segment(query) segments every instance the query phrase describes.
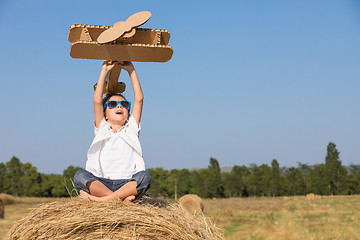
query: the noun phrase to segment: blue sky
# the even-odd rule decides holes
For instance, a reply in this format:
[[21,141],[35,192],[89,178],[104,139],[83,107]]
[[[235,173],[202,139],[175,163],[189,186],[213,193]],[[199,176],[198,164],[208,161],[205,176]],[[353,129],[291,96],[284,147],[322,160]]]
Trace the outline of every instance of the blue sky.
[[[70,44],[67,39],[69,27],[74,24],[111,25],[137,12],[146,10],[152,12],[152,18],[142,27],[168,29],[171,34],[170,44],[174,49],[173,59],[166,63],[134,63],[142,85],[145,97],[140,140],[142,144],[145,162],[148,168],[162,167],[167,169],[208,167],[210,157],[215,157],[222,166],[258,164],[270,164],[275,157],[282,166],[296,166],[297,162],[315,164],[324,162],[327,144],[331,141],[337,145],[342,162],[346,165],[359,163],[360,84],[360,4],[356,1],[345,0],[293,1],[284,0],[266,1],[127,1],[87,1],[1,0],[0,5],[0,71],[1,75],[0,102],[1,109],[0,128],[0,162],[8,162],[14,155],[24,162],[30,162],[42,173],[60,173],[70,165],[85,167],[87,150],[93,138],[92,87],[98,79],[102,62],[98,60],[72,59],[69,55]],[[132,101],[132,91],[128,76],[123,72],[119,79],[128,85],[125,95]]]

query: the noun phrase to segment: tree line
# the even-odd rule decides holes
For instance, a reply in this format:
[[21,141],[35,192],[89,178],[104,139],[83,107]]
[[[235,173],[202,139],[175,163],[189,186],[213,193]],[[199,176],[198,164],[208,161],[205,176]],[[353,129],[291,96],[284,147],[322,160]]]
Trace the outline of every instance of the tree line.
[[161,168],[150,169],[149,172],[152,177],[152,185],[149,192],[155,195],[162,195],[174,197],[186,194],[196,194],[204,198],[222,197],[279,196],[304,195],[310,193],[314,193],[320,195],[339,195],[360,194],[360,165],[343,166],[340,160],[338,151],[335,144],[330,142],[327,147],[327,152],[324,163],[312,166],[308,164],[298,163],[298,167],[280,167],[277,160],[273,159],[270,166],[266,164],[259,165],[253,164],[249,166],[233,166],[231,172],[221,172],[218,161],[214,158],[210,158],[210,163],[208,168],[197,171],[190,171],[186,169],[178,170],[174,169],[169,171]]
[[15,155],[11,160],[5,163],[0,163],[0,193],[10,194],[16,196],[52,197],[68,197],[72,194],[74,194],[73,189],[72,180],[77,170],[82,168],[70,166],[61,174],[48,174],[38,173],[37,168],[28,163],[22,163]]
[[[148,193],[154,195],[168,196],[175,198],[187,194],[196,194],[204,198],[240,197],[259,196],[276,196],[305,195],[310,192],[320,195],[344,195],[360,193],[360,165],[343,166],[340,160],[338,151],[335,144],[330,142],[327,147],[327,152],[324,163],[316,165],[298,163],[298,167],[280,167],[277,160],[273,159],[270,166],[266,164],[245,166],[233,166],[231,172],[222,172],[218,161],[211,157],[208,168],[193,171],[186,169],[179,169],[167,170],[162,168],[148,169],[152,179],[152,183]],[[80,167],[69,166],[62,174],[48,174],[38,173],[36,168],[29,163],[22,164],[18,158],[14,157],[8,162],[0,164],[0,193],[5,193],[17,196],[58,197],[67,197],[74,194],[72,182],[73,176]]]

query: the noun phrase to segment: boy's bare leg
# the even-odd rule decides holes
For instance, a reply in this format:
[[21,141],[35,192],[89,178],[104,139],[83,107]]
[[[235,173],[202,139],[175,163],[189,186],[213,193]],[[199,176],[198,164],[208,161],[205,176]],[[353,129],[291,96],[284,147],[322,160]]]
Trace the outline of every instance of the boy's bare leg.
[[124,185],[119,189],[114,192],[114,198],[122,199],[126,201],[130,201],[134,200],[137,193],[136,186],[137,188],[137,182],[135,181],[130,181]]
[[113,193],[113,191],[112,191],[108,188],[102,183],[101,182],[96,180],[96,181],[86,183],[91,195],[99,197],[102,197],[107,196]]
[[122,187],[116,191],[115,192],[111,192],[111,194],[103,196],[96,196],[92,194],[91,195],[87,193],[84,191],[80,190],[80,196],[79,196],[81,200],[105,201],[108,201],[114,199],[119,199],[123,200],[127,202],[130,202],[134,200],[136,195],[137,195],[137,189],[136,191],[137,182],[135,181],[131,181],[127,183]]

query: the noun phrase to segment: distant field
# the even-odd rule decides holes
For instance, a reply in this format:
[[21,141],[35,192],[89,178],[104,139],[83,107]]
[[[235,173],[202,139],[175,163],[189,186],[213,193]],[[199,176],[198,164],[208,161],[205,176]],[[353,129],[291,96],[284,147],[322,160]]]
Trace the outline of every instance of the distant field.
[[335,196],[333,197],[323,197],[319,200],[315,200],[307,201],[305,197],[290,197],[285,200],[284,198],[265,198],[231,199],[205,200],[205,214],[210,217],[217,226],[223,229],[226,239],[245,239],[254,240],[267,239],[271,240],[280,239],[337,239],[341,240],[352,239],[360,239],[360,196]]
[[[251,240],[270,239],[335,239],[360,239],[360,196],[338,196],[334,197],[323,197],[319,200],[307,201],[305,197],[291,197],[287,199],[279,198],[217,199],[213,200],[205,199],[205,215],[211,218],[214,223],[223,230],[226,239],[247,239]],[[25,216],[31,209],[40,203],[46,202],[59,201],[59,199],[33,198],[16,198],[12,205],[6,205],[5,215],[5,219],[0,219],[0,239],[2,239],[11,227],[13,222],[18,220]]]

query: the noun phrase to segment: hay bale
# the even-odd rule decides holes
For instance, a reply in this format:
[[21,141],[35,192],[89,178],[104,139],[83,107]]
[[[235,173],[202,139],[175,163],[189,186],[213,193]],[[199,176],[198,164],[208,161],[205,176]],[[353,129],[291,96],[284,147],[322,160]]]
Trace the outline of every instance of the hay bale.
[[57,202],[40,205],[34,209],[23,219],[14,224],[14,225],[7,235],[7,239],[159,239],[163,240],[172,239],[223,239],[217,228],[207,219],[192,215],[183,210],[178,204],[170,204],[169,206],[160,208],[149,204],[137,203],[126,204],[121,201],[114,201],[102,203],[96,202],[83,202],[76,200],[69,200],[65,202]]
[[0,198],[0,219],[4,219],[5,211],[5,207],[3,202]]
[[313,193],[308,193],[310,194],[306,194],[306,200],[311,201],[309,200],[314,200],[315,198],[315,194]]
[[321,195],[315,195],[315,199],[313,200],[320,200],[321,199]]
[[190,213],[200,213],[204,211],[204,205],[202,200],[199,196],[192,194],[188,194],[183,196],[179,199],[179,202],[184,209]]
[[0,193],[0,201],[1,199],[4,205],[8,205],[13,204],[17,202],[15,197],[11,195],[2,193]]
[[306,200],[310,201],[315,200],[320,200],[321,198],[321,196],[319,195],[317,195],[313,193],[310,193],[306,195]]

